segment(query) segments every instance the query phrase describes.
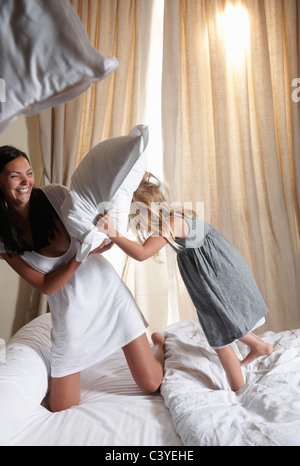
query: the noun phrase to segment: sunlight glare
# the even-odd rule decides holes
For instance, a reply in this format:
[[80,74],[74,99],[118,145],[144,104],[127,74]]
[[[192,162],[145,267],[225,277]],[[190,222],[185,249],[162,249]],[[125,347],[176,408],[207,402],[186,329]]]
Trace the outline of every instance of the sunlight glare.
[[240,5],[237,6],[227,5],[223,17],[223,25],[228,59],[235,64],[239,64],[244,59],[249,47],[250,37],[250,29],[248,13],[245,8]]

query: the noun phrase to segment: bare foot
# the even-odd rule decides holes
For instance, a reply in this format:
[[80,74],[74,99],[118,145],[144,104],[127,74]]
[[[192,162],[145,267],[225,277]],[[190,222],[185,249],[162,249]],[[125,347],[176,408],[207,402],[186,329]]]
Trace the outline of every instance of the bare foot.
[[165,339],[160,332],[156,332],[151,335],[151,336],[153,343],[152,351],[155,358],[164,370],[164,364],[165,354],[164,350],[165,344]]
[[162,334],[158,332],[154,332],[151,336],[153,343],[154,344],[158,344],[164,346],[165,344],[165,339],[162,335]]
[[239,339],[248,346],[249,346],[250,350],[250,351],[246,357],[242,360],[240,364],[243,365],[251,363],[251,362],[260,357],[269,355],[272,353],[273,349],[272,345],[267,343],[262,340],[261,340],[253,334],[248,334],[246,337]]

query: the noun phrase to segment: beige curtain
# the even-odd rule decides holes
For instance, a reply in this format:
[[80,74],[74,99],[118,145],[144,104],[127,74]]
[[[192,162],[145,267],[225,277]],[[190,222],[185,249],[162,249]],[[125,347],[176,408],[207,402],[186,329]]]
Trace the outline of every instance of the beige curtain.
[[80,135],[81,121],[81,114],[83,103],[81,97],[67,104],[45,110],[39,114],[40,136],[41,151],[44,165],[44,170],[42,180],[42,184],[58,183],[69,187],[72,174],[76,168]]
[[[109,57],[116,56],[120,63],[119,69],[108,78],[94,85],[81,97],[64,105],[41,112],[39,116],[41,152],[44,164],[43,184],[60,183],[69,187],[72,175],[77,165],[92,147],[106,138],[127,134],[136,124],[145,123],[145,116],[147,112],[146,92],[148,85],[149,54],[152,29],[153,0],[69,0],[85,27],[91,44],[103,55]],[[134,281],[135,265],[119,250],[113,252],[109,258],[123,277],[130,283]],[[33,307],[41,300],[38,313],[45,312],[45,298],[34,292]]]
[[[266,328],[276,331],[300,326],[299,303],[299,195],[300,152],[299,104],[291,99],[293,78],[300,77],[299,62],[299,2],[293,0],[165,0],[163,80],[162,103],[165,182],[170,186],[172,200],[183,202],[203,202],[205,218],[227,236],[243,254],[251,268],[270,310]],[[95,85],[81,97],[73,102],[42,113],[39,118],[42,154],[45,166],[44,183],[59,182],[68,186],[74,169],[90,148],[103,139],[126,133],[136,124],[143,123],[147,110],[148,65],[154,0],[70,0],[86,28],[90,41],[104,56],[118,56],[120,69],[107,79]],[[143,278],[148,281],[148,270],[121,257],[114,258],[122,266],[121,275],[131,287],[143,311],[147,308],[146,316],[152,323],[154,306],[148,306],[147,295],[161,304],[154,320],[163,322],[161,328],[180,319],[197,319],[194,308],[178,274],[174,254],[167,249],[169,312],[163,312],[167,298],[165,286],[161,291],[161,300],[152,283],[144,288]],[[161,276],[157,268],[152,275]]]
[[[265,328],[275,331],[300,327],[299,297],[300,291],[299,229],[300,141],[299,105],[292,100],[292,80],[299,76],[299,2],[295,0],[165,0],[164,58],[162,103],[165,180],[170,187],[172,200],[183,202],[204,202],[205,219],[225,234],[245,257],[251,268],[270,311]],[[168,251],[170,294],[172,319],[198,319],[176,269],[174,254]]]
[[144,122],[146,111],[146,92],[148,81],[148,72],[153,0],[90,0],[86,1],[70,0],[86,27],[90,41],[102,54],[109,57],[116,56],[120,63],[120,67],[111,77],[92,87],[83,97],[83,109],[79,149],[79,162],[92,146],[94,146],[102,140],[112,137],[126,134],[136,125]]
[[128,133],[137,124],[143,123],[146,109],[146,101],[145,96],[147,87],[152,8],[152,0],[69,0],[86,28],[90,42],[99,52],[108,57],[117,56],[120,63],[119,69],[109,77],[93,86],[81,97],[64,105],[43,112],[39,115],[41,147],[44,164],[44,183],[62,183],[69,187],[71,176],[76,166],[88,151],[103,139]]

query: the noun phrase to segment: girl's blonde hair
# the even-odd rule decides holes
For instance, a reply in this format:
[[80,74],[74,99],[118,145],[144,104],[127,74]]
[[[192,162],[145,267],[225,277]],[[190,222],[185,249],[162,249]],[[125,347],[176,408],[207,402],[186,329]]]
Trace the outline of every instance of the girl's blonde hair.
[[143,244],[150,235],[155,235],[163,236],[177,249],[181,247],[175,242],[173,232],[167,219],[177,214],[181,216],[184,215],[194,219],[196,215],[193,211],[186,211],[179,203],[168,203],[164,194],[162,182],[150,172],[145,172],[142,180],[136,191],[134,192],[129,216],[131,229],[137,234],[140,243]]

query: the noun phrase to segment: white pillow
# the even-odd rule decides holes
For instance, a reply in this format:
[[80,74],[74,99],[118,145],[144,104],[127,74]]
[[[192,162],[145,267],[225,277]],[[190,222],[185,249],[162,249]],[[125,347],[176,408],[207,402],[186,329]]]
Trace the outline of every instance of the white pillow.
[[82,262],[87,256],[90,251],[100,245],[107,236],[99,231],[95,225],[95,218],[106,210],[110,212],[115,222],[116,227],[122,234],[126,234],[128,226],[128,217],[133,194],[139,185],[147,167],[146,154],[145,150],[148,143],[148,126],[138,125],[126,136],[116,137],[103,141],[92,149],[85,157],[74,173],[72,178],[70,191],[67,195],[62,207],[62,212],[64,223],[70,235],[80,240],[82,244],[77,253],[77,261]]
[[99,54],[92,46],[89,41],[84,27],[72,6],[68,0],[0,0],[0,78],[1,94],[0,105],[0,133],[14,119],[20,115],[32,115],[46,108],[58,105],[75,98],[88,89],[93,83],[106,77],[119,66],[117,58],[108,59]]
[[26,423],[27,418],[38,408],[48,391],[48,381],[50,373],[51,321],[50,313],[39,317],[22,328],[11,340],[6,348],[5,355],[0,361],[0,446],[9,446],[12,437],[16,431],[22,428],[22,425]]

